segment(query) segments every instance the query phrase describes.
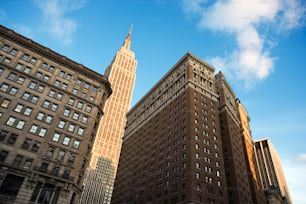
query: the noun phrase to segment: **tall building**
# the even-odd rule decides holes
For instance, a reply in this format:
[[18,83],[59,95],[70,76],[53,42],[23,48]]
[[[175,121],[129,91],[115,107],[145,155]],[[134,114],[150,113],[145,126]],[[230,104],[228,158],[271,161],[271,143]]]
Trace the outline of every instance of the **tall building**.
[[240,123],[242,134],[242,140],[246,165],[249,183],[251,192],[252,200],[253,204],[257,203],[259,204],[266,203],[265,196],[261,183],[261,180],[259,171],[255,155],[254,147],[254,143],[252,139],[251,131],[250,126],[250,118],[246,110],[242,104],[239,99],[236,99],[236,105],[238,110],[238,114],[240,119]]
[[125,131],[113,196],[112,203],[221,203],[227,203],[226,183],[224,171],[223,156],[219,122],[218,103],[218,97],[215,87],[214,68],[188,52],[127,114],[127,125]]
[[[137,62],[134,55],[130,48],[131,42],[131,26],[129,33],[125,39],[122,47],[118,51],[113,60],[106,70],[105,73],[111,83],[113,92],[111,96],[108,100],[104,108],[105,114],[101,121],[92,152],[92,156],[88,170],[92,174],[84,181],[84,190],[80,203],[110,203],[118,164],[126,120],[126,114],[129,110],[136,76],[136,70]],[[107,181],[100,182],[100,186],[98,190],[94,187],[100,177],[107,178]],[[111,171],[106,171],[106,170],[114,169]],[[106,163],[105,161],[110,161]]]
[[[257,163],[259,167],[262,183],[264,189],[267,197],[267,201],[271,200],[272,201],[267,203],[293,204],[290,195],[289,190],[287,186],[284,174],[282,169],[280,160],[276,151],[269,139],[265,138],[265,139],[256,140],[254,146],[256,154]],[[277,193],[281,199],[280,203],[273,200],[278,197]]]
[[103,112],[104,105],[111,92],[110,84],[106,77],[97,73],[82,65],[4,27],[0,25],[0,165],[0,201],[5,204],[38,203],[75,203],[80,198],[85,171],[89,163],[91,150]]
[[[220,72],[215,76],[216,80],[216,88],[218,92],[219,96],[219,109],[221,132],[222,143],[224,155],[224,161],[228,195],[228,203],[238,204],[239,203],[243,204],[246,203],[259,203],[254,201],[252,197],[251,187],[248,175],[248,158],[246,155],[244,141],[243,132],[241,124],[241,120],[238,107],[236,104],[236,96],[223,74]],[[242,126],[247,126],[244,122]]]

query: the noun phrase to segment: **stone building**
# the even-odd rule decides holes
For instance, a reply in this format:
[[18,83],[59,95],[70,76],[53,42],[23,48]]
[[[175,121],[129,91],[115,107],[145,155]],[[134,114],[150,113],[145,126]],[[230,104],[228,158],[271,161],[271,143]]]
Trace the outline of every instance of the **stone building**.
[[0,197],[1,203],[75,203],[80,198],[85,172],[90,160],[91,152],[101,117],[103,116],[103,109],[106,101],[112,92],[108,79],[104,76],[95,72],[90,69],[35,42],[0,25]]

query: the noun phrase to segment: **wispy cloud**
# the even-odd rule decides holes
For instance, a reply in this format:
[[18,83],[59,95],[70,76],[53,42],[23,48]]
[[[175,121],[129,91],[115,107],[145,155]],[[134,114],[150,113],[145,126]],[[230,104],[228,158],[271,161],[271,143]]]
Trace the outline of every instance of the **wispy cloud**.
[[41,11],[43,15],[44,29],[46,31],[50,34],[63,41],[64,45],[68,45],[72,43],[74,33],[77,29],[78,25],[76,21],[68,17],[68,13],[75,10],[82,8],[86,0],[35,0],[36,3]]
[[0,20],[2,20],[6,18],[6,14],[4,10],[0,9]]
[[261,28],[265,26],[269,27],[273,27],[280,32],[289,31],[299,26],[303,23],[305,16],[305,9],[299,0],[254,0],[250,1],[240,0],[218,0],[213,2],[206,0],[183,0],[183,8],[187,16],[193,15],[197,15],[201,18],[198,25],[202,29],[207,29],[215,31],[224,32],[235,37],[237,47],[228,56],[220,57],[212,57],[210,61],[218,68],[227,73],[232,72],[231,76],[245,82],[246,87],[250,88],[256,83],[264,79],[270,75],[274,68],[274,64],[275,58],[271,56],[270,52],[274,45],[271,40],[266,38],[264,34],[260,32]]
[[306,153],[301,153],[295,157],[284,161],[282,164],[284,172],[291,196],[293,203],[306,203],[306,200],[305,195],[306,189],[305,185],[306,181],[305,177],[303,177],[306,171]]

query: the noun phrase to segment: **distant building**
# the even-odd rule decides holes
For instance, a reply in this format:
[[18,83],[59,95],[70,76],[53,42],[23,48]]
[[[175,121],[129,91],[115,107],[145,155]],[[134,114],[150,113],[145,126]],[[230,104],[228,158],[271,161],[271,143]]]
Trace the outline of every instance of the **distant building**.
[[91,152],[105,103],[111,92],[110,84],[106,77],[51,50],[0,25],[0,197],[1,203],[9,204],[14,203],[75,203],[80,198],[85,171],[89,163]]
[[[130,107],[135,82],[137,61],[135,59],[134,53],[130,50],[132,26],[122,46],[119,50],[111,63],[106,70],[105,73],[111,83],[113,92],[106,104],[104,110],[105,114],[102,119],[98,130],[92,153],[92,158],[88,169],[90,177],[86,178],[84,185],[84,189],[80,203],[88,204],[105,203],[105,204],[110,203],[119,159],[122,142],[122,138],[124,134],[124,130],[126,123],[126,114]],[[97,190],[92,187],[91,183],[96,181],[96,177],[108,178],[107,181],[101,182]],[[100,168],[99,162],[103,163]],[[113,169],[111,173],[109,169]],[[109,161],[106,164],[105,161]]]
[[127,114],[127,126],[124,136],[117,176],[116,178],[112,203],[224,203],[228,203],[226,185],[219,120],[218,103],[218,95],[215,87],[214,68],[188,52]]
[[279,197],[283,198],[281,204],[292,204],[292,202],[288,187],[286,183],[285,177],[282,169],[280,160],[275,149],[269,139],[265,138],[265,139],[256,140],[254,145],[255,149],[257,162],[259,167],[262,183],[265,193],[267,197],[268,204],[275,203],[273,200],[279,200]]

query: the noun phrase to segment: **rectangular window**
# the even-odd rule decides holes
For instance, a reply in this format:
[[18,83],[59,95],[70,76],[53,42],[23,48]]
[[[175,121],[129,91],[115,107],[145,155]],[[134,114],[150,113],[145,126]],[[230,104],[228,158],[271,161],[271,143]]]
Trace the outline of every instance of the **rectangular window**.
[[71,138],[66,136],[65,137],[63,141],[64,146],[65,145],[69,145]]
[[24,106],[24,105],[21,104],[17,104],[16,109],[15,107],[14,111],[20,113],[22,110]]
[[18,154],[12,164],[13,166],[18,167],[21,165],[23,158],[23,156],[19,155]]
[[67,74],[66,77],[66,79],[70,81],[72,77],[72,75],[71,74]]
[[62,160],[64,159],[65,155],[65,151],[61,150],[58,152],[57,160],[63,161]]
[[23,83],[25,80],[25,78],[20,76],[19,76],[16,82],[16,83],[20,84],[24,84]]
[[78,149],[80,145],[80,141],[76,140],[75,140],[73,144],[73,148]]
[[82,119],[82,123],[87,124],[88,122],[88,117],[87,116],[83,116]]
[[18,50],[14,48],[13,48],[10,53],[10,54],[15,56],[17,54]]
[[83,135],[85,131],[85,129],[81,127],[80,126],[77,133],[79,136],[83,136]]
[[17,74],[11,72],[8,77],[9,80],[15,80],[15,79],[17,76]]
[[11,116],[10,116],[6,123],[8,126],[13,126],[16,121],[16,118]]
[[50,101],[44,101],[43,106],[45,108],[49,108],[50,104]]
[[22,97],[22,99],[27,100],[29,100],[30,94],[31,93],[25,92]]
[[29,132],[33,134],[37,134],[36,133],[38,129],[38,126],[34,124],[34,126],[33,124]]
[[72,98],[70,98],[68,102],[69,105],[73,106],[74,104],[74,99]]
[[33,159],[31,159],[27,158],[24,163],[23,168],[26,169],[30,169],[32,165]]
[[12,87],[9,93],[11,95],[15,96],[18,91],[18,88],[14,87]]
[[22,58],[23,60],[28,61],[30,56],[28,54],[24,54]]
[[25,124],[25,121],[21,120],[19,120],[16,126],[17,129],[22,130]]
[[78,89],[74,88],[72,91],[73,94],[76,95],[77,95],[78,91]]
[[42,77],[42,73],[41,72],[37,72],[35,76],[37,78],[41,78]]
[[9,50],[9,46],[5,44],[4,46],[3,44],[2,50],[6,52]]
[[68,129],[69,132],[74,132],[75,126],[74,124],[69,124]]
[[7,92],[7,91],[9,87],[9,85],[5,83],[2,83],[1,87],[0,88],[1,91],[6,92]]
[[23,68],[23,64],[19,63],[18,63],[15,68],[18,70],[21,70]]
[[12,133],[8,139],[7,142],[9,144],[14,144],[16,142],[18,135]]
[[82,109],[83,107],[83,103],[79,101],[77,105],[78,110],[79,109]]
[[28,138],[25,138],[25,139],[21,147],[23,149],[28,149],[30,147],[32,140]]
[[36,104],[38,102],[39,98],[38,96],[32,96],[31,103]]
[[58,87],[59,87],[61,82],[58,80],[57,79],[54,83],[55,86]]
[[78,112],[74,112],[73,117],[72,116],[73,120],[78,120],[79,116],[79,113]]
[[60,138],[60,134],[58,133],[54,133],[52,140],[56,142],[58,142]]
[[45,128],[41,128],[38,135],[41,137],[45,137],[46,133],[47,133],[47,129]]
[[39,85],[37,89],[38,92],[42,93],[44,91],[45,87],[46,86],[40,85]]
[[51,107],[51,110],[55,112],[57,110],[58,106],[58,105],[53,103]]
[[52,157],[54,153],[55,149],[55,147],[49,146],[48,150],[47,150],[46,154],[48,157]]
[[29,107],[27,107],[24,112],[24,115],[29,116],[31,115],[29,114],[31,114],[33,109]]
[[64,71],[60,71],[58,75],[63,78],[65,74],[65,72]]
[[24,72],[28,74],[31,72],[31,68],[29,67],[25,67]]
[[65,83],[63,83],[61,88],[65,90],[67,89],[68,85]]
[[50,124],[52,122],[53,118],[53,116],[48,115],[45,120],[46,123]]
[[11,101],[7,99],[4,99],[1,104],[1,107],[5,108],[9,108],[8,107]]
[[64,129],[65,123],[67,122],[63,121],[60,121],[58,125],[58,128]]

